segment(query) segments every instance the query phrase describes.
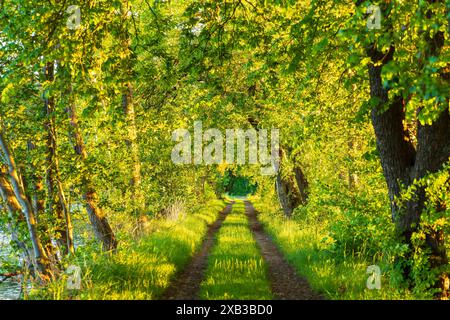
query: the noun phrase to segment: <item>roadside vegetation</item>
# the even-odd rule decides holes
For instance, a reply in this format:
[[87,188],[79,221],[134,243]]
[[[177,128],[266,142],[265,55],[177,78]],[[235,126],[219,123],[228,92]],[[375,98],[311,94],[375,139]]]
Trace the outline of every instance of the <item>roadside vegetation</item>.
[[108,300],[157,299],[168,286],[170,282],[198,250],[209,225],[213,223],[221,210],[225,207],[225,202],[218,200],[212,200],[190,212],[186,212],[173,216],[166,216],[152,221],[146,228],[146,235],[139,239],[120,246],[115,254],[85,251],[74,259],[67,261],[67,265],[75,265],[81,267],[82,282],[80,290],[67,290],[67,275],[45,287],[35,287],[28,298],[33,299],[93,299]]
[[[399,248],[394,239],[393,233],[386,232],[377,235],[368,233],[375,231],[375,226],[382,222],[389,226],[389,221],[375,220],[354,220],[348,224],[341,223],[351,217],[341,213],[335,206],[332,217],[324,211],[312,211],[310,215],[315,218],[308,218],[308,211],[317,209],[312,206],[304,208],[291,218],[285,217],[281,209],[277,209],[270,201],[253,197],[255,208],[258,212],[258,218],[262,223],[266,231],[289,262],[296,270],[299,275],[307,278],[310,284],[314,290],[325,295],[329,299],[354,299],[358,300],[377,299],[431,299],[434,291],[430,290],[430,285],[423,284],[423,290],[411,291],[401,283],[401,275],[395,264],[396,252]],[[370,265],[377,265],[381,271],[381,289],[369,289],[366,284],[371,273],[366,272]],[[353,228],[357,229],[364,225],[369,228],[365,233],[349,232],[349,224],[354,224]]]

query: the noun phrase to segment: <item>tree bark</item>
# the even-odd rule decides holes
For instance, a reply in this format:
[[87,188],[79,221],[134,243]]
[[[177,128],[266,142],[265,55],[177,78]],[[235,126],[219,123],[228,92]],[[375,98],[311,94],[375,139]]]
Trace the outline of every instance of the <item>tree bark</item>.
[[[73,226],[68,204],[66,199],[65,196],[62,184],[58,178],[56,181],[57,187],[57,191],[59,200],[62,205],[65,220],[66,232],[66,245],[68,249],[68,253],[73,255],[75,252],[73,233]],[[58,167],[58,165],[55,166]]]
[[[286,216],[290,217],[292,214],[294,209],[300,205],[306,205],[308,200],[308,182],[302,170],[298,161],[295,160],[293,172],[294,178],[290,175],[283,177],[281,173],[281,167],[277,175],[275,185],[280,204]],[[255,130],[258,130],[259,125],[259,121],[250,115],[248,118],[249,122]],[[280,148],[279,152],[281,164],[285,150],[289,153],[293,152],[290,146],[284,146],[284,148]],[[254,94],[254,88],[249,88],[249,93]]]
[[[417,145],[415,149],[411,142],[403,124],[405,117],[405,109],[402,97],[396,97],[392,100],[388,100],[388,89],[383,87],[381,73],[383,66],[394,58],[395,49],[393,45],[386,55],[376,49],[375,45],[371,45],[367,50],[367,54],[371,59],[372,63],[368,68],[371,97],[379,101],[378,106],[373,109],[371,116],[377,142],[377,147],[388,188],[392,214],[392,218],[396,225],[399,234],[403,238],[405,243],[411,246],[411,237],[418,229],[421,215],[424,209],[427,200],[424,187],[418,186],[414,192],[412,199],[402,203],[396,203],[396,197],[401,196],[401,186],[408,187],[429,173],[437,172],[450,157],[450,117],[448,108],[441,112],[437,120],[430,125],[423,125],[418,122],[417,135]],[[426,244],[431,251],[430,262],[432,267],[442,266],[448,263],[442,234],[427,230],[426,235]],[[438,55],[443,43],[441,39],[443,35],[441,31],[428,40],[429,46],[429,54]],[[409,276],[410,269],[405,268],[405,276]],[[443,76],[444,80],[448,81],[448,76]]]
[[[26,180],[22,175],[22,179],[24,190],[31,190],[32,192],[29,196],[35,214],[36,222],[39,226],[39,232],[41,236],[41,240],[46,253],[50,261],[57,261],[56,250],[52,241],[53,232],[50,232],[49,226],[45,223],[40,223],[40,220],[45,221],[44,215],[46,212],[45,207],[46,191],[44,187],[43,177],[40,174],[38,169],[33,163],[29,163],[31,172]],[[34,144],[29,140],[27,143],[27,148],[29,152],[36,148]],[[50,218],[53,222],[53,217]]]
[[[33,164],[29,164],[31,168],[32,172],[31,177],[32,187],[32,191],[31,200],[32,206],[35,213],[37,222],[39,223],[39,217],[45,209],[45,200],[44,202],[45,195],[43,179],[39,174],[37,168]],[[35,149],[35,144],[31,140],[27,140],[27,149],[29,152]],[[25,188],[26,190],[26,183]]]
[[19,229],[19,223],[26,220],[22,213],[20,204],[15,196],[7,177],[7,172],[1,167],[0,174],[0,194],[2,198],[5,207],[8,213],[9,219],[10,221],[7,226],[11,236],[12,240],[16,245],[23,253],[23,257],[27,265],[32,264],[34,259],[33,254],[29,249],[27,245],[24,241],[20,240]]
[[[348,170],[348,186],[349,190],[353,190],[357,187],[358,181],[358,176],[354,171],[352,167],[351,166]],[[353,140],[353,139],[349,141],[348,145],[349,149],[348,150],[348,154],[349,158],[354,159],[354,152],[356,148],[356,144]]]
[[124,57],[121,63],[122,71],[124,76],[123,83],[122,105],[128,132],[127,137],[125,141],[131,156],[132,166],[132,178],[130,182],[132,193],[132,200],[134,213],[138,224],[138,230],[143,231],[140,227],[142,217],[143,217],[145,209],[145,198],[141,188],[141,162],[139,152],[139,145],[137,139],[137,132],[135,108],[133,98],[133,88],[131,81],[133,70],[133,61],[132,57],[133,53],[131,47],[131,40],[127,26],[129,6],[127,1],[121,9],[121,47],[125,52]]
[[131,83],[126,83],[126,91],[122,97],[122,105],[125,116],[125,120],[127,125],[128,135],[127,139],[125,141],[131,156],[132,166],[132,178],[130,182],[132,193],[132,200],[134,212],[138,222],[138,227],[141,223],[141,219],[144,214],[145,206],[145,199],[141,189],[141,162],[139,154],[139,146],[137,140],[137,132],[135,116],[135,111],[133,101],[133,89]]
[[[64,191],[60,182],[59,167],[59,161],[57,153],[57,135],[55,121],[55,104],[53,96],[44,98],[44,109],[45,121],[44,126],[47,132],[46,147],[46,176],[47,198],[47,208],[49,215],[55,219],[57,237],[56,241],[62,253],[65,254],[74,253],[72,227],[70,214],[65,200]],[[54,64],[52,60],[46,64],[44,71],[45,80],[52,82],[54,79]]]
[[290,183],[281,176],[281,172],[277,174],[275,185],[276,183],[276,188],[279,201],[285,215],[285,216],[290,217],[292,216],[293,211],[295,208],[292,198],[291,190],[291,186]]
[[294,165],[294,173],[299,193],[300,204],[302,205],[306,205],[308,201],[308,197],[309,193],[308,191],[309,185],[305,175],[300,167],[297,163],[295,164]]
[[[99,206],[98,201],[98,196],[95,190],[94,185],[90,177],[89,173],[84,170],[81,173],[81,179],[83,198],[85,201],[87,213],[97,239],[101,242],[104,250],[109,251],[117,249],[117,241],[104,212]],[[71,135],[74,142],[74,149],[80,160],[87,169],[87,154],[84,143],[79,126],[76,111],[75,104],[70,101],[68,111],[72,129]]]
[[[302,196],[299,191],[299,187],[298,189],[291,174],[284,176],[282,176],[281,167],[277,175],[275,184],[280,204],[285,214],[288,218],[292,216],[293,210],[301,204],[305,195],[305,202],[307,197],[305,194]],[[300,182],[304,188],[305,177],[299,167],[297,166],[297,170],[294,170],[295,180],[300,179]],[[283,160],[284,156],[284,152],[283,148],[280,148],[280,164]],[[304,192],[306,189],[303,189]]]

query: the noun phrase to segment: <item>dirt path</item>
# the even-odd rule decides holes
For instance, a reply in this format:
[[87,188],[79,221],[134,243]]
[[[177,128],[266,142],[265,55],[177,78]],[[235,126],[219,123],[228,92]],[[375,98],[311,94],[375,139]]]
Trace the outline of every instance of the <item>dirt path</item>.
[[227,215],[231,212],[233,202],[223,209],[216,221],[211,225],[209,227],[205,239],[199,252],[195,254],[191,261],[179,275],[172,282],[160,299],[167,300],[197,300],[201,282],[202,282],[204,274],[207,267],[207,259],[211,249],[215,242],[215,234],[220,228]]
[[262,226],[257,217],[256,212],[250,202],[245,201],[245,206],[250,228],[259,247],[262,255],[268,266],[268,276],[272,286],[272,291],[275,299],[288,300],[323,300],[324,298],[320,295],[312,291],[306,279],[299,277],[296,273],[292,266],[289,265],[273,242],[264,231]]

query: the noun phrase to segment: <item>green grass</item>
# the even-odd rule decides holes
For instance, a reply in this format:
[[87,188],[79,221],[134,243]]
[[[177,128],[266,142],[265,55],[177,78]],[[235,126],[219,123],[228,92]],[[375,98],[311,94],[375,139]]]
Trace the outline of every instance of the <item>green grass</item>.
[[76,260],[69,263],[80,266],[83,270],[82,289],[76,291],[68,292],[66,288],[66,276],[62,276],[48,286],[31,292],[30,299],[93,299],[97,300],[134,299],[157,299],[167,287],[177,272],[183,268],[200,246],[206,233],[208,225],[214,222],[220,212],[225,206],[224,202],[215,200],[178,220],[162,219],[152,222],[152,233],[145,236],[138,241],[131,241],[127,243],[122,243],[115,255],[109,255],[93,252],[80,252]]
[[[397,287],[392,281],[392,274],[389,274],[392,266],[382,259],[373,259],[363,258],[364,254],[343,255],[338,257],[335,252],[330,250],[333,244],[322,222],[305,221],[298,219],[287,219],[278,210],[260,202],[255,202],[255,208],[260,212],[259,217],[265,229],[288,260],[296,269],[298,274],[307,278],[314,290],[324,294],[330,299],[406,299],[427,298],[414,296],[406,290]],[[369,276],[366,272],[367,266],[377,264],[382,271],[381,290],[368,290],[365,284]]]
[[203,283],[201,283],[200,294],[201,299],[216,299],[220,300],[227,299],[271,299],[272,295],[269,283],[267,279],[267,269],[264,260],[260,254],[256,243],[249,228],[243,203],[238,201],[233,207],[232,211],[227,217],[217,235],[216,242],[208,259],[208,266]]

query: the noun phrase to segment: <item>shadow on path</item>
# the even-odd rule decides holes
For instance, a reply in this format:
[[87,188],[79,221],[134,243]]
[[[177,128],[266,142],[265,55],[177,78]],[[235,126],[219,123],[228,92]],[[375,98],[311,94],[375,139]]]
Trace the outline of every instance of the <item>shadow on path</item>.
[[275,298],[275,299],[286,300],[324,300],[325,298],[312,290],[306,279],[298,276],[294,268],[286,261],[284,257],[272,241],[264,231],[261,223],[258,221],[256,212],[252,205],[249,201],[245,201],[246,214],[248,218],[250,228],[257,243],[260,249],[261,254],[266,262],[268,269],[268,276],[272,286],[272,292]]

